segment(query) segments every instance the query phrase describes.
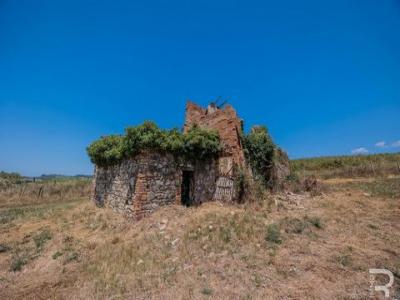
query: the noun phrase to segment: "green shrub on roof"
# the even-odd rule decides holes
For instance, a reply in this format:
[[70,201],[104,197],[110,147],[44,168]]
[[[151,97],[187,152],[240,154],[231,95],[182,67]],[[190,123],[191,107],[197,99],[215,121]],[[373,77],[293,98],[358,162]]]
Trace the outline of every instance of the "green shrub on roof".
[[108,166],[120,163],[124,159],[132,157],[142,150],[152,150],[166,152],[181,156],[187,160],[204,159],[214,157],[220,152],[221,146],[218,134],[213,131],[209,131],[196,127],[191,128],[186,134],[182,134],[178,129],[166,130],[160,129],[154,122],[146,121],[142,125],[126,128],[126,134],[122,136],[115,135],[103,137],[89,145],[87,149],[88,154],[92,162],[99,166]]
[[196,126],[193,126],[187,133],[183,135],[184,152],[186,156],[191,159],[199,158],[202,159],[209,157],[216,156],[220,152],[222,148],[220,142],[218,133],[214,131],[207,131]]
[[93,163],[100,166],[104,166],[109,165],[116,164],[123,158],[124,140],[124,136],[115,135],[106,136],[102,137],[98,140],[94,141],[87,149],[87,152],[92,162]]

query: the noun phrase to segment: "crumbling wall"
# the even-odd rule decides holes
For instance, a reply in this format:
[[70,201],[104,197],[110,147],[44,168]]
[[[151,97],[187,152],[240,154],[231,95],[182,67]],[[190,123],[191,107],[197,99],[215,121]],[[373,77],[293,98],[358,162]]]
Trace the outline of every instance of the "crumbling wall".
[[197,162],[194,169],[194,186],[193,199],[194,203],[199,204],[203,202],[213,200],[213,196],[215,192],[216,188],[216,181],[218,174],[217,161],[213,160],[209,160],[205,162]]
[[234,171],[236,167],[243,169],[246,168],[246,163],[240,136],[242,133],[242,122],[231,105],[227,105],[221,109],[212,104],[205,109],[189,101],[186,107],[186,115],[184,129],[185,133],[194,125],[210,130],[215,130],[219,133],[220,140],[223,145],[222,155],[218,159],[218,165],[217,178],[214,187],[213,200],[227,201],[231,201],[235,198],[234,175]]
[[125,160],[121,164],[105,168],[96,167],[94,179],[95,183],[94,194],[94,199],[97,205],[110,207],[115,210],[135,219],[139,219],[160,207],[166,205],[180,202],[181,174],[180,168],[176,163],[174,157],[170,154],[151,153],[142,153],[132,158]]
[[[140,219],[162,206],[176,203],[177,204],[181,203],[182,170],[188,168],[188,166],[177,162],[173,155],[167,153],[149,152],[144,152],[124,161],[121,164],[105,168],[95,167],[93,198],[96,204],[100,206],[111,207],[112,209],[136,220]],[[199,204],[203,202],[212,200],[215,189],[215,184],[217,173],[215,160],[204,161],[198,162],[192,169],[194,173],[193,200],[194,204]]]
[[215,130],[219,133],[220,139],[224,147],[224,155],[228,155],[232,156],[234,161],[238,166],[243,167],[245,166],[245,159],[240,138],[241,130],[241,120],[232,106],[228,105],[221,109],[217,108],[216,106],[211,104],[205,109],[189,101],[186,106],[186,115],[184,129],[186,133],[194,124],[202,128]]

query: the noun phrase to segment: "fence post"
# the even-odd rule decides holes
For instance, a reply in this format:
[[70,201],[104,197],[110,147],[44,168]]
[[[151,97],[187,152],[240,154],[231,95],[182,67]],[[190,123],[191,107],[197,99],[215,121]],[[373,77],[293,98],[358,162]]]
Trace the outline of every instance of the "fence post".
[[43,186],[40,186],[38,193],[37,199],[38,198],[42,198],[43,192]]

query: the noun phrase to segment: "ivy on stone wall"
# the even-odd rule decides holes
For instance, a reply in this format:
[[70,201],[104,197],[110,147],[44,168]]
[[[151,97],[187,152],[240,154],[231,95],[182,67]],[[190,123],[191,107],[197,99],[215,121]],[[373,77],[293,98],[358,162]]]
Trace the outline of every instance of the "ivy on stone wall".
[[87,147],[87,152],[92,162],[99,166],[107,166],[120,163],[122,160],[136,155],[139,151],[146,150],[151,150],[171,153],[182,157],[189,160],[202,159],[216,157],[222,148],[218,134],[214,131],[205,130],[194,126],[188,132],[184,134],[177,129],[167,130],[160,129],[154,122],[146,121],[142,125],[126,128],[125,135],[113,135],[102,137]]

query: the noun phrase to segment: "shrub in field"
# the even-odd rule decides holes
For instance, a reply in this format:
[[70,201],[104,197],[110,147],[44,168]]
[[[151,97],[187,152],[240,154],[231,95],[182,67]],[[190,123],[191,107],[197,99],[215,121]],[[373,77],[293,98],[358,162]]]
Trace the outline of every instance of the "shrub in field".
[[274,243],[277,244],[281,244],[282,242],[280,233],[280,229],[278,225],[276,224],[270,224],[269,226],[268,224],[267,231],[265,236],[265,240],[268,242]]

